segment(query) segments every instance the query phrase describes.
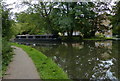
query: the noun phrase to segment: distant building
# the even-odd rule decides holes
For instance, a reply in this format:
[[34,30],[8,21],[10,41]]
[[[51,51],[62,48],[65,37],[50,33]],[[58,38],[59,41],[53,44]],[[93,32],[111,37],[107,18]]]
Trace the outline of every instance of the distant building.
[[109,28],[109,30],[105,30],[104,36],[107,37],[112,37],[112,28],[111,30],[112,26],[112,25],[109,24],[111,23],[110,20],[106,19],[105,21],[104,19],[102,24]]
[[[104,21],[103,19],[101,25],[103,25],[107,28],[109,29],[105,29],[101,30],[105,33],[104,34],[103,33],[104,37],[108,37],[108,38],[112,37],[112,25],[110,25],[111,22],[106,15],[106,14],[101,15],[104,17]],[[101,33],[97,31],[96,34],[96,35],[100,35]]]

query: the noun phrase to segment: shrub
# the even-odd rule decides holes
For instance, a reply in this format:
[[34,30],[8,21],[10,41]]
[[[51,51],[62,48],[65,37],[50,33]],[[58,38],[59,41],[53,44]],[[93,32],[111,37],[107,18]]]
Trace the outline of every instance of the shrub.
[[5,41],[7,40],[3,38],[2,41],[2,70],[4,75],[4,71],[5,72],[7,67],[11,60],[13,53],[12,54],[12,49],[8,41]]

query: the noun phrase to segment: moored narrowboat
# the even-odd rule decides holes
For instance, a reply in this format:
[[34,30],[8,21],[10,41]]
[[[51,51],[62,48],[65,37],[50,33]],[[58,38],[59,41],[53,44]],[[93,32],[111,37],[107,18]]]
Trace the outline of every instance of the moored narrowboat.
[[24,41],[37,41],[46,42],[50,42],[55,41],[53,42],[61,41],[60,37],[58,35],[54,35],[50,34],[48,35],[17,35],[15,39],[14,40],[15,42]]

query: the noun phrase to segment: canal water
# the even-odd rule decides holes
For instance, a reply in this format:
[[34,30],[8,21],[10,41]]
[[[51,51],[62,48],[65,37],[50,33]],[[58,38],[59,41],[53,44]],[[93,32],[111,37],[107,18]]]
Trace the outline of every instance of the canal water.
[[110,79],[114,81],[115,79],[115,81],[120,77],[119,64],[118,60],[119,62],[120,54],[118,46],[120,45],[120,41],[113,41],[109,40],[107,41],[90,41],[72,42],[66,43],[66,42],[50,44],[49,43],[45,44],[35,43],[34,41],[33,47],[45,54],[47,56],[53,59],[64,71],[68,74],[69,78],[74,79]]

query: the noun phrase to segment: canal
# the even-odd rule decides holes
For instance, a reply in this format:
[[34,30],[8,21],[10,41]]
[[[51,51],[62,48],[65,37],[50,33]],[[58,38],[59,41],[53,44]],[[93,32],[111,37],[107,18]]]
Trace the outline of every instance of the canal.
[[119,76],[120,78],[119,72],[120,74],[119,67],[119,62],[118,62],[120,57],[120,53],[118,49],[119,44],[120,46],[120,41],[114,41],[109,40],[105,41],[86,41],[67,43],[66,42],[51,44],[41,44],[37,42],[38,43],[33,42],[35,43],[31,46],[33,47],[45,54],[47,56],[53,59],[68,75],[71,79],[109,79],[113,80],[118,79]]

